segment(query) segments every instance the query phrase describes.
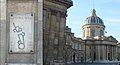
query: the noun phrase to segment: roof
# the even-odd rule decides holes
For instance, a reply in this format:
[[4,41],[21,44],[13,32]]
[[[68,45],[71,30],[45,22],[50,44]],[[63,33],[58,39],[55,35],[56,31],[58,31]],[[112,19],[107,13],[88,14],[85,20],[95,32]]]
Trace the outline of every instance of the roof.
[[86,18],[85,22],[83,23],[88,24],[100,24],[104,25],[103,20],[99,17],[96,15],[96,10],[94,8],[92,11],[92,15]]

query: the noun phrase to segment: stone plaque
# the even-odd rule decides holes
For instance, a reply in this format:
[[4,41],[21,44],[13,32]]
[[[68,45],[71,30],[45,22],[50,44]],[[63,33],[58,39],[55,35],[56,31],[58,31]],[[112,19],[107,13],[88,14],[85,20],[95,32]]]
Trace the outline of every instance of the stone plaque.
[[10,46],[9,44],[10,48],[9,46],[9,52],[12,53],[33,53],[34,51],[34,14],[32,13],[10,13]]

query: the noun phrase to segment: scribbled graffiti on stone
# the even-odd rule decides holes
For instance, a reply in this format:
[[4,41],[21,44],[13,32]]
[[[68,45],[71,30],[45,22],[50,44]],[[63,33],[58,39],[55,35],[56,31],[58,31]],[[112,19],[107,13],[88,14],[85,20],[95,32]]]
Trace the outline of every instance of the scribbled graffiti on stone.
[[22,28],[18,26],[15,25],[15,23],[13,23],[14,29],[13,30],[15,34],[16,32],[18,36],[18,40],[19,39],[17,43],[18,43],[18,48],[22,50],[25,48],[25,43],[24,39],[25,35],[25,32],[23,32]]

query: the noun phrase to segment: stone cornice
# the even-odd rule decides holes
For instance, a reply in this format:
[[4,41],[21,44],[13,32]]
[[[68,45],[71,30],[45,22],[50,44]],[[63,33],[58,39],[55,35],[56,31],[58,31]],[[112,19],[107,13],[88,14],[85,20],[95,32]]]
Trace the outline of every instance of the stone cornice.
[[44,10],[48,11],[46,12],[51,12],[52,15],[55,15],[59,13],[61,18],[62,16],[63,18],[67,17],[67,11],[63,10],[65,11],[59,9],[59,10],[52,8],[45,8],[44,6]]
[[83,24],[82,28],[84,28],[84,26],[91,25],[97,25],[98,26],[99,25],[104,27],[105,29],[105,25],[99,24]]
[[45,0],[47,1],[55,3],[66,6],[67,8],[71,8],[69,7],[73,6],[73,1],[69,0]]
[[57,12],[62,12],[67,13],[66,9],[62,8],[64,9],[59,8],[59,6],[51,5],[53,6],[46,4],[42,7],[45,7],[43,9],[47,11],[49,11],[54,12],[52,11]]
[[117,42],[108,40],[104,40],[98,39],[100,40],[92,39],[85,39],[84,42],[85,44],[92,45],[90,44],[97,45],[117,45]]

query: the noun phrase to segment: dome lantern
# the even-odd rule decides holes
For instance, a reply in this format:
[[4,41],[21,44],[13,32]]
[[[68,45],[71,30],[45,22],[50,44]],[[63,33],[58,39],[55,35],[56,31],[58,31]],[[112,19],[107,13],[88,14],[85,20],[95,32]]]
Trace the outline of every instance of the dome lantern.
[[92,11],[92,16],[96,16],[96,10],[94,8]]

